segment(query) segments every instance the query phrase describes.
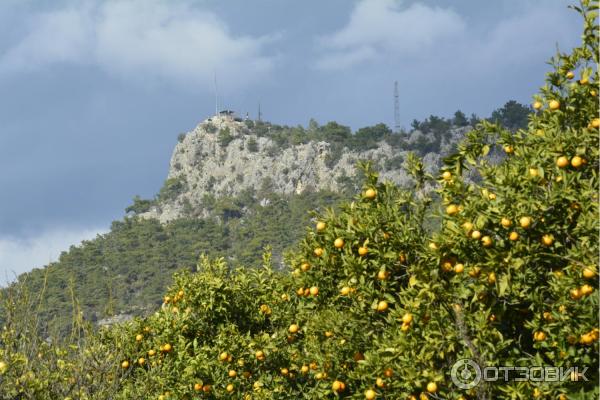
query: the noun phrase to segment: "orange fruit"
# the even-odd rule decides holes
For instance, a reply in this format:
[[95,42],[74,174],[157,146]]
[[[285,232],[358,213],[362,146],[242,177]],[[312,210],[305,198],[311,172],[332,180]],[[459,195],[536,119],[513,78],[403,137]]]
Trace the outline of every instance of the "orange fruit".
[[542,108],[542,103],[538,101],[535,101],[532,105],[535,110],[538,110]]
[[130,364],[129,365],[129,361],[126,360],[122,362],[121,365],[121,366],[123,369],[127,369],[128,368]]
[[344,240],[341,238],[336,238],[334,242],[334,247],[338,248],[339,249],[343,247],[344,245]]
[[512,145],[505,145],[504,148],[505,153],[510,154],[512,154],[514,151],[514,149]]
[[226,387],[226,391],[230,393],[233,392],[234,389],[234,385],[232,384],[228,384]]
[[477,240],[481,238],[481,236],[482,236],[480,231],[476,230],[474,230],[471,234],[471,238]]
[[464,270],[464,265],[461,263],[457,263],[454,267],[454,272],[457,273],[462,273]]
[[232,378],[237,376],[237,372],[234,370],[229,370],[228,372],[228,376]]
[[194,386],[194,390],[197,391],[201,391],[202,389],[202,384],[200,383],[195,383]]
[[570,290],[570,297],[574,300],[576,300],[582,297],[582,293],[581,293],[580,289],[576,288]]
[[376,197],[377,193],[374,189],[370,188],[364,192],[364,197],[370,200],[374,199]]
[[444,171],[442,174],[442,178],[447,181],[451,180],[452,179],[452,175],[451,172],[447,171]]
[[365,398],[367,400],[371,400],[375,399],[377,395],[375,391],[371,389],[369,389],[364,392]]
[[493,243],[491,238],[489,236],[485,236],[481,238],[481,240],[483,247],[487,247],[485,248],[492,246]]
[[410,324],[413,320],[414,317],[413,316],[411,313],[407,313],[403,315],[402,320],[404,324]]
[[589,267],[585,267],[582,272],[583,277],[587,279],[591,279],[595,277],[596,275],[596,271],[593,269]]
[[515,241],[518,240],[519,236],[519,234],[518,233],[513,231],[509,234],[509,238],[511,241]]
[[299,326],[296,324],[291,324],[288,329],[290,333],[297,333],[299,330]]
[[510,228],[508,227],[512,226],[512,221],[509,219],[505,217],[504,216],[501,220],[501,225],[505,228]]
[[535,341],[544,341],[546,338],[547,337],[545,332],[541,331],[536,331],[533,337]]
[[321,257],[323,254],[323,249],[321,248],[318,248],[314,249],[314,255],[317,257]]
[[137,336],[136,334],[135,340],[139,342],[143,340],[143,336],[142,334],[138,334]]
[[594,118],[591,122],[591,126],[594,128],[599,128],[600,126],[600,118]]
[[376,309],[377,307],[377,311],[381,312],[385,312],[388,308],[388,304],[387,301],[383,300],[378,302]]
[[313,286],[309,289],[309,293],[314,296],[317,296],[319,293],[319,288],[315,286]]
[[560,108],[560,102],[556,100],[551,100],[549,103],[549,108],[552,110],[556,110]]
[[490,284],[494,284],[496,281],[496,276],[494,272],[492,272],[488,274],[488,281]]
[[582,295],[586,296],[590,294],[594,291],[594,288],[591,286],[587,284],[583,284],[585,285],[581,286],[580,291]]
[[319,221],[321,222],[317,222],[316,226],[316,230],[319,232],[325,230],[326,226],[326,224],[327,223]]
[[568,166],[569,165],[569,161],[567,157],[563,156],[562,156],[557,159],[556,164],[559,168],[564,168]]
[[456,214],[459,212],[458,206],[452,204],[446,207],[446,213],[451,216],[452,216]]
[[172,346],[168,343],[163,345],[163,352],[167,353],[171,351],[172,350]]
[[569,80],[574,78],[574,73],[572,71],[568,71],[565,76],[566,76],[567,80],[568,78]]
[[554,239],[553,235],[549,234],[544,234],[546,235],[543,235],[541,240],[543,245],[547,246],[551,246],[553,244],[554,240]]
[[434,382],[429,382],[427,385],[426,389],[429,393],[433,393],[437,392],[438,388],[437,384]]
[[369,250],[365,247],[359,247],[358,249],[358,253],[360,256],[364,256],[367,255],[368,251]]
[[519,222],[521,227],[525,229],[529,228],[530,227],[532,222],[532,218],[528,216],[524,216],[520,218]]
[[344,296],[348,295],[350,293],[351,289],[348,287],[347,286],[343,287],[340,291],[340,294]]
[[579,156],[574,156],[571,160],[571,164],[574,168],[578,168],[582,166],[584,162],[583,158]]
[[388,272],[384,269],[383,269],[378,272],[377,277],[380,280],[387,280],[389,276],[389,272]]

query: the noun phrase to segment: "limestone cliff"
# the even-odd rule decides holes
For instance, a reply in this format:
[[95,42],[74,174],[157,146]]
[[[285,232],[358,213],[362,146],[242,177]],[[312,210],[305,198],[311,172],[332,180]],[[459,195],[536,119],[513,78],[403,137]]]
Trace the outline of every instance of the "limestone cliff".
[[[418,142],[427,144],[432,138],[418,131],[413,131],[403,139],[404,146],[392,146],[385,140],[378,141],[374,147],[367,150],[352,149],[324,141],[313,140],[303,143],[283,146],[267,134],[252,129],[253,124],[222,114],[208,119],[200,123],[191,131],[181,136],[172,154],[167,182],[180,184],[178,189],[168,197],[161,199],[141,216],[148,218],[158,218],[163,223],[186,215],[187,210],[202,210],[203,200],[207,194],[215,197],[234,196],[250,188],[258,196],[267,191],[288,194],[319,190],[340,191],[355,175],[355,167],[358,160],[372,160],[380,172],[380,177],[401,184],[406,182],[407,176],[400,166],[410,147]],[[424,153],[423,162],[430,171],[437,169],[442,158],[470,127],[450,128],[439,143],[439,152]]]

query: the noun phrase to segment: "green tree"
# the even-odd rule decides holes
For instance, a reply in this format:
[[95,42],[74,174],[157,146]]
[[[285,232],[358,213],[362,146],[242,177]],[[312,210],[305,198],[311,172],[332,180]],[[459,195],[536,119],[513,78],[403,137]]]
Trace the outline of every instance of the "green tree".
[[514,132],[519,129],[523,129],[527,127],[529,117],[532,111],[533,110],[529,107],[519,103],[514,100],[510,100],[502,107],[493,111],[490,118],[491,122],[502,125],[505,128]]

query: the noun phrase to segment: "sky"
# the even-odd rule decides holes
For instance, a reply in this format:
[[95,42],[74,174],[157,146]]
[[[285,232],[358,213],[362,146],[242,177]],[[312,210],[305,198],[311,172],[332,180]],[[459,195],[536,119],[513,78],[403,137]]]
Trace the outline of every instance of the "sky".
[[215,73],[221,106],[255,119],[259,102],[265,119],[284,125],[306,125],[312,117],[322,124],[332,120],[356,129],[382,122],[394,126],[394,81],[398,81],[401,125],[408,128],[413,119],[423,119],[432,114],[449,117],[457,110],[485,117],[511,99],[528,104],[550,68],[546,62],[558,48],[565,51],[578,44],[581,22],[577,14],[567,8],[568,0],[440,0],[436,1],[382,0],[95,0],[67,1],[2,0],[0,8],[0,281],[55,260],[63,249],[108,230],[112,221],[121,218],[135,194],[149,199],[159,190],[168,172],[168,163],[179,133],[188,131],[215,112]]

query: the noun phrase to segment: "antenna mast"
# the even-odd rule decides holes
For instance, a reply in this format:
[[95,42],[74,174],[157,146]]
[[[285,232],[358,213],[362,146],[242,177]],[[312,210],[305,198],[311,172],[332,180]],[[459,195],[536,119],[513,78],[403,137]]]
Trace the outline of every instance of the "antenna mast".
[[258,120],[259,122],[262,121],[261,105],[259,101],[258,106]]
[[399,101],[399,94],[398,83],[399,82],[395,81],[394,86],[394,114],[395,130],[397,133],[400,132],[400,122]]

